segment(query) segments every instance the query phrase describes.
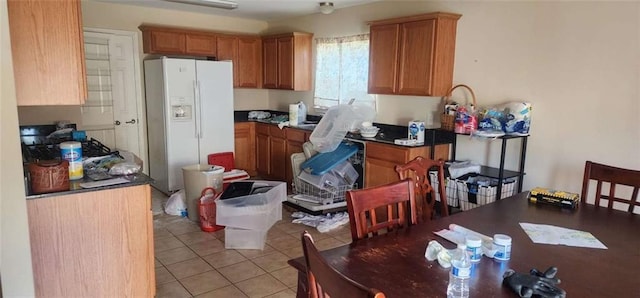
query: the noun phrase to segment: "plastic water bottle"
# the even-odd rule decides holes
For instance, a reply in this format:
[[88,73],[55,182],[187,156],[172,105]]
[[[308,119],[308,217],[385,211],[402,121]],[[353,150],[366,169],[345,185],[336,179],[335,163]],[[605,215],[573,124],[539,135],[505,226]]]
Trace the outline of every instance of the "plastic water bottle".
[[453,253],[451,260],[451,267],[449,283],[447,289],[447,298],[469,298],[469,282],[471,270],[471,263],[468,254],[466,244],[458,244],[457,249]]

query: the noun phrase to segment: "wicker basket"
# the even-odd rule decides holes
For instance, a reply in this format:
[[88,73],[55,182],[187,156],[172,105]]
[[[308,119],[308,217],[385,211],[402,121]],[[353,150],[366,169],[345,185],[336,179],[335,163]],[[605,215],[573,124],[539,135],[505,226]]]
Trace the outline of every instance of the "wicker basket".
[[[447,94],[447,95],[443,97],[445,106],[446,105],[451,102],[451,96],[453,92],[456,88],[464,88],[468,90],[472,97],[474,108],[476,105],[476,98],[474,93],[472,89],[468,86],[463,84],[459,84],[451,88]],[[455,125],[455,115],[442,114],[440,118],[441,118],[441,128],[445,130],[454,131]]]

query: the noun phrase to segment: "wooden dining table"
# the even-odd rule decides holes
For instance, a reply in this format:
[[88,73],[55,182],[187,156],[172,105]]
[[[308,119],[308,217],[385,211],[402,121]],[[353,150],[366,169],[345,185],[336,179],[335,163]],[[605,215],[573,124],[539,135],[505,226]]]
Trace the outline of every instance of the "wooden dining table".
[[[502,284],[504,271],[511,269],[521,273],[527,273],[533,268],[543,271],[552,265],[558,268],[557,277],[562,281],[558,286],[566,291],[568,297],[640,297],[640,215],[589,205],[582,205],[576,210],[562,209],[556,206],[536,204],[528,202],[528,191],[474,209],[363,240],[321,252],[328,263],[346,276],[361,284],[381,290],[388,297],[445,297],[450,272],[435,261],[428,261],[424,256],[428,241],[436,240],[449,250],[455,248],[455,244],[437,236],[433,232],[448,228],[450,224],[456,224],[491,237],[495,234],[508,234],[512,239],[511,259],[507,261],[499,261],[483,256],[482,260],[473,266],[470,282],[470,297],[518,297],[510,288]],[[589,232],[608,248],[603,249],[534,243],[518,223],[544,224]],[[289,260],[290,265],[299,270],[297,297],[307,297],[306,267],[304,257]]]

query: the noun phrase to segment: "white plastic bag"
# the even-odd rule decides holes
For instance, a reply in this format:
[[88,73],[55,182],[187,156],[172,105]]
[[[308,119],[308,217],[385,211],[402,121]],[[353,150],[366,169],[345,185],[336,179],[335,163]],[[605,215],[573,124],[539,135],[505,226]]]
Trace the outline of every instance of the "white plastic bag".
[[302,212],[294,212],[291,216],[295,218],[291,223],[298,223],[303,224],[309,226],[316,227],[319,232],[324,233],[337,228],[345,224],[349,223],[349,218],[347,212],[339,212],[332,215],[331,214],[319,215],[315,216]]
[[187,216],[187,209],[185,201],[185,190],[180,190],[170,196],[165,205],[165,212],[170,215],[175,215],[185,217]]
[[114,165],[109,169],[109,174],[112,175],[130,175],[138,173],[140,170],[141,166],[133,162],[122,162]]

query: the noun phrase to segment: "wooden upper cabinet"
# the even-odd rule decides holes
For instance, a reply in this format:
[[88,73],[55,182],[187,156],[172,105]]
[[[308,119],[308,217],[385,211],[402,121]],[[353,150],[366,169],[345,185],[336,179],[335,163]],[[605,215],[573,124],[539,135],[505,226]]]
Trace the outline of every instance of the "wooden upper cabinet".
[[294,57],[293,53],[294,47],[294,41],[292,37],[284,37],[278,39],[278,64],[279,68],[278,73],[278,84],[279,89],[294,89]]
[[216,36],[211,34],[203,34],[189,33],[185,35],[185,52],[192,55],[201,55],[205,56],[212,57],[216,56]]
[[143,47],[144,53],[155,54],[186,54],[186,34],[183,32],[169,31],[161,29],[141,26],[141,29],[143,33]]
[[260,38],[256,36],[237,36],[226,35],[217,37],[217,56],[218,60],[230,60],[233,62],[234,80],[234,87],[247,88],[256,88],[260,87],[261,79],[261,47],[262,43]]
[[263,40],[263,88],[271,88],[273,89],[278,88],[278,51],[277,38],[268,38]]
[[83,35],[80,0],[58,1],[36,0],[10,0],[7,4],[17,102],[18,106],[45,105],[80,105],[85,102],[87,95],[85,69]]
[[234,69],[238,75],[237,78],[237,87],[244,88],[257,88],[261,87],[262,69],[262,40],[258,37],[237,37],[238,45],[238,58],[237,63],[234,63]]
[[216,57],[216,34],[209,32],[194,31],[186,29],[142,25],[138,28],[142,31],[143,37],[143,47],[144,53],[164,55],[182,55]]
[[462,15],[456,14],[439,12],[427,14],[370,22],[370,52],[369,75],[369,93],[378,94],[389,94],[435,96],[444,96],[452,86],[455,49],[455,42],[457,21]]
[[139,27],[143,34],[143,44],[144,52],[150,54],[196,56],[215,57],[216,60],[229,60],[233,62],[233,86],[241,88],[260,88],[262,84],[262,40],[260,36],[256,35],[229,34],[210,31],[143,25]]
[[432,57],[433,53],[435,24],[435,20],[426,20],[422,21],[410,22],[401,25],[401,38],[403,42],[402,50],[399,56],[398,81],[398,92],[401,94],[433,94],[431,87],[433,63],[430,59],[424,59],[424,57]]
[[217,36],[217,60],[223,61],[224,60],[231,60],[233,63],[233,77],[234,87],[238,87],[238,80],[237,76],[238,72],[237,70],[238,52],[238,41],[236,37],[232,36]]
[[263,38],[263,87],[266,88],[296,90],[302,91],[311,89],[311,43],[313,34],[296,32],[292,33],[271,36]]
[[370,27],[370,31],[369,82],[369,93],[380,94],[393,94],[397,89],[396,84],[397,80],[396,78],[398,63],[397,59],[399,50],[399,24],[383,24]]

